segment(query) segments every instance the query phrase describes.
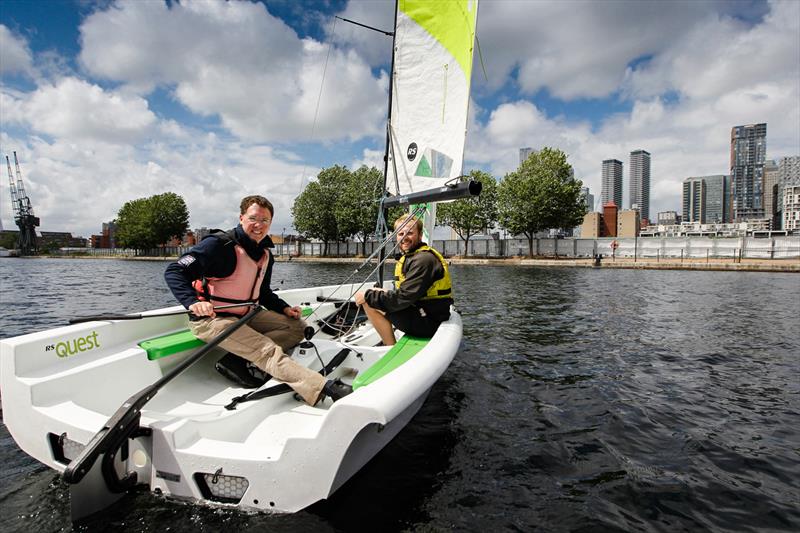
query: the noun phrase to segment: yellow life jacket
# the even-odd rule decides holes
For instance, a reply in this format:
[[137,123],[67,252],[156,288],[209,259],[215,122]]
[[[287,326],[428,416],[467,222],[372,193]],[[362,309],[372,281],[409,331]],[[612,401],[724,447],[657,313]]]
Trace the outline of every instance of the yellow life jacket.
[[454,294],[452,288],[452,284],[447,262],[439,252],[427,245],[422,245],[412,252],[404,255],[396,262],[394,275],[395,283],[395,289],[399,289],[400,285],[405,281],[406,277],[403,271],[403,266],[407,257],[420,252],[427,251],[433,253],[442,265],[444,272],[443,277],[435,281],[428,289],[426,295],[420,299],[425,300],[454,298]]

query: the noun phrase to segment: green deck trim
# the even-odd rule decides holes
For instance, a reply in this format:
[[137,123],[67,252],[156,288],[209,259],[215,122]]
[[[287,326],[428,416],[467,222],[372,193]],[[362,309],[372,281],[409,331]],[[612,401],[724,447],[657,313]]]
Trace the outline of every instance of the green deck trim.
[[138,343],[138,345],[146,351],[149,360],[154,360],[172,355],[193,348],[206,344],[195,337],[189,329],[184,330],[150,339]]
[[405,335],[379,360],[363,372],[358,375],[352,384],[354,390],[369,384],[377,380],[397,368],[410,359],[426,346],[430,339],[413,337]]

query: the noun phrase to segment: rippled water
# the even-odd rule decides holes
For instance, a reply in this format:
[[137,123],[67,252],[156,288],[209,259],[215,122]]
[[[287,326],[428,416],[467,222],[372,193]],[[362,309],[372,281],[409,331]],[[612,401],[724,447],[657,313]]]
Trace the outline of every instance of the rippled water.
[[[800,278],[796,274],[454,266],[457,300],[465,322],[463,347],[417,416],[390,445],[328,501],[291,516],[268,516],[187,505],[137,492],[76,530],[117,527],[130,531],[218,531],[223,529],[288,531],[411,530],[675,531],[680,530],[749,531],[800,530]],[[106,312],[134,312],[173,304],[161,277],[165,263],[41,259],[0,261],[1,331],[7,337],[60,325],[70,316]],[[68,490],[55,473],[19,451],[3,426],[0,430],[0,530],[70,531]],[[343,282],[353,265],[276,264],[274,285],[286,288]]]

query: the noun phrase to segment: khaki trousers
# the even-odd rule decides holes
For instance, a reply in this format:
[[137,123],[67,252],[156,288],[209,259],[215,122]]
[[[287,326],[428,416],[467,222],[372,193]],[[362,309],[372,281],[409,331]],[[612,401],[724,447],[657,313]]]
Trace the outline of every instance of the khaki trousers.
[[[219,346],[228,351],[246,359],[275,378],[289,385],[310,405],[315,405],[326,381],[320,374],[297,363],[283,352],[299,343],[303,338],[304,321],[290,318],[277,312],[262,310],[252,319],[221,342]],[[225,316],[216,317],[189,322],[190,329],[197,338],[209,343],[237,321],[237,317]]]

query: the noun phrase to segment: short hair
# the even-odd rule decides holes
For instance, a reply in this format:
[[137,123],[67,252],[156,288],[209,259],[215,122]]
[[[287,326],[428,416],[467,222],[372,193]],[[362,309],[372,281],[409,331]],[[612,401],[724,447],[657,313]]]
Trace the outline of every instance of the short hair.
[[250,195],[245,197],[241,200],[240,207],[240,214],[243,215],[251,205],[256,204],[261,207],[265,208],[269,210],[271,216],[274,217],[274,209],[272,203],[266,198],[262,196],[258,195]]
[[406,220],[410,220],[416,228],[418,233],[423,234],[423,224],[422,220],[414,216],[408,214],[404,214],[395,220],[394,224],[394,228],[397,229],[399,225],[403,224]]

